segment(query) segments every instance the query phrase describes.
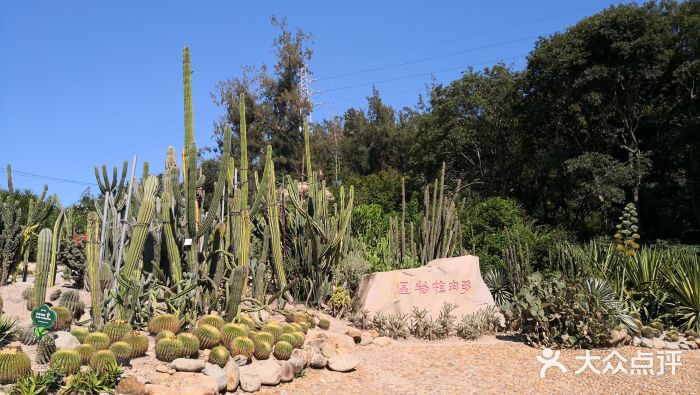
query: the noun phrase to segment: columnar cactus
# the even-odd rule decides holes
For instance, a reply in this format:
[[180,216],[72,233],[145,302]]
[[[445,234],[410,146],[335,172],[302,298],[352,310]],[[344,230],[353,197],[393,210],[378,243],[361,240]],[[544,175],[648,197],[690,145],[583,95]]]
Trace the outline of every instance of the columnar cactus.
[[227,348],[223,346],[217,346],[212,348],[210,352],[208,362],[219,366],[223,368],[227,363],[230,357],[229,352]]
[[[120,275],[124,281],[129,282],[140,279],[142,273],[137,269],[140,258],[142,259],[143,248],[148,234],[148,227],[153,219],[155,214],[156,194],[158,187],[158,178],[154,176],[148,176],[145,181],[137,218],[137,222],[133,229],[129,243],[129,247],[126,256],[123,269]],[[120,292],[126,293],[128,291],[124,286]]]
[[70,375],[80,370],[81,363],[82,361],[81,356],[78,351],[74,350],[57,350],[51,357],[49,365],[52,369],[58,367],[64,369],[67,375]]
[[44,228],[39,234],[37,246],[37,259],[35,272],[34,289],[34,300],[35,306],[40,306],[45,302],[46,290],[50,267],[52,232],[49,228]]
[[86,261],[86,268],[88,284],[90,290],[91,302],[91,314],[94,326],[99,329],[101,328],[103,323],[101,310],[103,293],[100,278],[99,246],[100,234],[100,227],[98,214],[94,211],[87,214],[87,232]]
[[229,299],[227,307],[226,320],[229,321],[233,321],[238,313],[240,303],[246,279],[247,279],[247,267],[239,266],[232,271],[229,283]]

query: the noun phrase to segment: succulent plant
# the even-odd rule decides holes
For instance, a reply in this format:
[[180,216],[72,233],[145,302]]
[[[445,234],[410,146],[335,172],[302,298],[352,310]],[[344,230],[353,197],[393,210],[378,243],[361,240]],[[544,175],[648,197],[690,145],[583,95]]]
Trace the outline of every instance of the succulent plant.
[[89,366],[93,369],[97,371],[102,371],[108,368],[113,365],[117,365],[118,363],[115,355],[112,351],[108,350],[98,350],[91,357],[89,362]]
[[60,331],[66,330],[70,330],[73,319],[73,316],[71,311],[65,307],[57,306],[52,308],[55,312],[57,317],[55,321],[54,326],[50,329]]
[[652,328],[652,336],[656,338],[657,338],[661,337],[662,333],[661,331],[655,328]]
[[224,326],[225,322],[223,318],[221,316],[213,314],[209,314],[209,315],[202,316],[197,322],[197,326],[204,325],[210,325],[220,330]]
[[36,344],[39,340],[36,336],[33,326],[25,326],[19,328],[15,334],[15,336],[22,344],[27,345],[32,345]]
[[226,323],[221,329],[221,333],[222,335],[221,340],[221,344],[227,345],[236,338],[241,336],[245,337],[249,335],[249,327],[244,324],[236,323]]
[[28,356],[19,348],[10,347],[0,350],[0,384],[13,384],[19,379],[31,375],[31,362]]
[[667,338],[668,336],[669,341],[674,342],[680,341],[679,340],[679,335],[676,333],[671,333],[667,334]]
[[274,342],[277,342],[279,338],[282,335],[283,331],[281,325],[277,323],[272,322],[268,322],[270,323],[267,323],[262,326],[262,330],[271,334],[274,336]]
[[307,314],[303,312],[296,312],[294,313],[293,314],[293,322],[299,323],[308,321]]
[[123,339],[123,337],[132,332],[132,327],[128,322],[120,320],[115,321],[111,321],[105,324],[103,328],[103,332],[107,334],[111,342],[116,342]]
[[282,329],[283,334],[286,333],[291,333],[295,331],[296,330],[295,327],[288,323],[283,323],[279,325],[283,328]]
[[29,299],[33,299],[34,292],[34,288],[32,287],[26,287],[28,288],[24,288],[21,294],[22,299],[28,300]]
[[40,364],[45,364],[49,362],[52,354],[56,351],[56,347],[54,339],[50,333],[46,335],[42,336],[37,345],[36,356],[36,362]]
[[291,344],[294,348],[297,348],[293,346],[297,343],[295,336],[291,333],[284,333],[276,340],[280,341],[284,341]]
[[324,330],[328,330],[330,327],[330,320],[326,318],[321,318],[318,323],[319,328],[320,328]]
[[183,344],[180,340],[176,339],[165,338],[157,342],[155,346],[155,354],[157,359],[164,362],[172,362],[174,359],[182,357],[184,355]]
[[295,342],[291,344],[296,348],[301,348],[304,346],[305,340],[305,336],[303,332],[299,331],[295,331],[290,335],[293,335]]
[[684,333],[684,335],[688,338],[693,337],[697,337],[697,332],[696,332],[693,330],[686,330]]
[[255,343],[253,355],[257,360],[264,360],[268,359],[272,351],[272,346],[268,343],[264,341],[259,341]]
[[663,323],[659,321],[653,321],[649,326],[660,331],[662,331],[664,330]]
[[113,352],[119,364],[125,365],[129,363],[133,350],[132,346],[128,343],[124,341],[118,341],[110,345],[109,350]]
[[76,345],[75,351],[77,351],[81,358],[81,364],[86,366],[89,362],[93,354],[97,351],[93,345],[89,344],[81,344],[77,346]]
[[215,327],[207,324],[203,324],[198,326],[193,333],[200,339],[200,349],[208,349],[220,344],[221,340],[221,332]]
[[186,357],[194,358],[198,357],[199,353],[200,345],[200,341],[198,337],[194,334],[185,332],[177,335],[177,339],[183,343],[183,355]]
[[654,337],[654,333],[653,332],[654,330],[655,329],[648,326],[642,326],[641,331],[642,336],[646,338],[650,338]]
[[220,346],[213,347],[210,352],[208,362],[215,364],[223,368],[228,361],[230,356],[227,348],[223,346],[219,345]]
[[251,317],[247,315],[241,314],[238,319],[240,323],[245,325],[251,330],[256,330],[257,326],[255,322]]
[[181,325],[180,320],[175,316],[171,314],[164,314],[159,316],[152,319],[148,326],[148,330],[151,335],[155,335],[164,330],[168,330],[176,334],[180,331]]
[[73,336],[75,336],[77,340],[81,343],[83,343],[85,338],[89,333],[89,330],[86,328],[77,326],[73,328],[72,328],[70,332]]
[[159,332],[158,333],[155,337],[155,341],[157,342],[162,339],[167,338],[172,339],[176,338],[176,334],[173,332],[169,330],[163,330]]
[[87,335],[84,339],[84,344],[90,344],[94,346],[98,351],[108,349],[111,342],[108,335],[102,332],[92,332]]
[[74,290],[65,290],[60,296],[58,305],[66,308],[70,310],[72,314],[75,319],[79,319],[85,311],[85,304],[80,300],[80,296],[78,292]]
[[50,368],[61,368],[65,371],[67,375],[71,375],[79,370],[82,362],[81,356],[78,351],[74,350],[67,350],[57,350],[51,357],[49,365]]
[[271,333],[263,331],[259,331],[261,332],[257,332],[253,337],[253,341],[262,341],[267,343],[272,346],[275,342],[275,337]]
[[132,347],[131,358],[135,358],[145,356],[148,349],[149,343],[148,337],[140,332],[136,331],[132,331],[132,332],[126,335],[122,340],[127,343]]
[[310,327],[310,326],[308,322],[301,322],[303,323],[298,323],[299,328],[300,326],[300,331],[304,333],[305,335]]
[[292,345],[285,341],[278,341],[274,346],[273,354],[277,360],[288,360],[291,356],[293,349]]
[[687,336],[687,341],[695,341],[696,339],[696,337],[694,336]]
[[62,291],[60,288],[51,292],[50,296],[49,294],[49,300],[52,301],[58,300],[62,293]]
[[229,346],[231,355],[235,356],[239,355],[243,355],[249,358],[251,357],[255,348],[254,342],[250,338],[244,337],[237,337],[231,342]]
[[641,316],[639,311],[633,311],[629,313],[629,315],[630,317],[637,320],[641,320]]

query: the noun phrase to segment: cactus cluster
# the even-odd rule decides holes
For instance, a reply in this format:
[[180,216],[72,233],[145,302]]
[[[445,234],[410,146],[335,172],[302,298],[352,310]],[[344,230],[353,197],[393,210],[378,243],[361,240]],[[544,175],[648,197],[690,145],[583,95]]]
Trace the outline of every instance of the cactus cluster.
[[230,357],[228,349],[225,347],[220,345],[212,348],[210,352],[208,362],[215,364],[223,368],[227,363]]
[[263,331],[271,334],[274,338],[274,342],[278,341],[283,332],[282,326],[278,323],[274,322],[268,322],[263,325],[262,328]]

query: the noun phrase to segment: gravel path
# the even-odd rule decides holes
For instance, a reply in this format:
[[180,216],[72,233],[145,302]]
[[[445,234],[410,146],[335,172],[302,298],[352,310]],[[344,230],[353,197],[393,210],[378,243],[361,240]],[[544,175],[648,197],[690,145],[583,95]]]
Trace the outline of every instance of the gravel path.
[[[656,393],[697,394],[700,387],[700,351],[683,351],[680,358],[681,365],[673,376],[668,372],[662,376],[635,376],[618,373],[594,374],[590,370],[578,375],[574,372],[584,363],[574,357],[586,355],[584,350],[562,350],[560,360],[569,370],[565,374],[556,369],[548,369],[546,379],[539,379],[540,363],[535,359],[542,351],[519,343],[495,339],[491,337],[475,342],[466,342],[456,339],[433,342],[413,340],[398,341],[384,347],[373,345],[355,348],[354,353],[361,360],[361,364],[356,371],[344,374],[323,370],[307,369],[305,377],[273,388],[264,388],[261,393],[274,394],[285,392],[289,394],[460,394],[478,393],[499,394],[651,394]],[[624,347],[616,350],[628,361],[623,365],[629,370],[631,359],[638,351],[649,352],[654,350]],[[613,350],[592,350],[591,355],[606,358]],[[602,370],[606,364],[598,360],[594,366]]]

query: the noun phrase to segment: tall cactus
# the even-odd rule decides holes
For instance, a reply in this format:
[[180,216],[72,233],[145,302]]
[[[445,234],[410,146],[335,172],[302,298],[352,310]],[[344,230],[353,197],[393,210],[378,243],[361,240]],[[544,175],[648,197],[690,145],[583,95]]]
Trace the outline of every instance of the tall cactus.
[[53,237],[51,245],[51,254],[49,275],[48,284],[50,287],[55,285],[55,281],[57,261],[57,257],[59,250],[62,231],[61,230],[63,223],[65,219],[65,210],[61,210],[54,224],[53,233]]
[[233,321],[236,317],[239,311],[239,306],[241,301],[244,285],[246,281],[248,271],[248,267],[239,266],[232,271],[229,283],[229,299],[227,307],[226,318],[227,321]]
[[40,231],[37,246],[37,258],[34,283],[34,298],[35,306],[40,306],[45,302],[47,282],[49,274],[51,254],[52,232],[50,229],[46,228]]
[[99,245],[100,235],[100,223],[98,214],[94,211],[87,214],[87,234],[86,261],[87,279],[91,297],[91,312],[94,326],[99,330],[102,326],[102,316],[101,311],[103,292],[100,279]]
[[136,270],[141,256],[148,231],[148,227],[153,219],[155,214],[156,192],[158,188],[158,178],[154,176],[149,176],[145,181],[142,199],[137,218],[137,222],[132,233],[123,269],[119,275],[125,282],[133,282],[134,278],[139,279],[141,275],[140,271]]

